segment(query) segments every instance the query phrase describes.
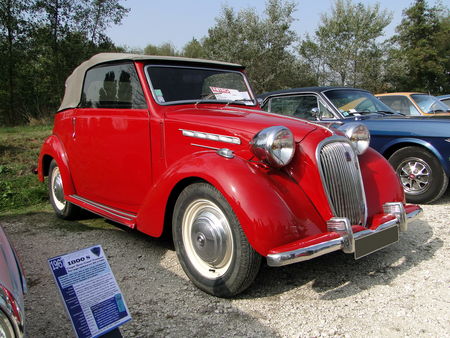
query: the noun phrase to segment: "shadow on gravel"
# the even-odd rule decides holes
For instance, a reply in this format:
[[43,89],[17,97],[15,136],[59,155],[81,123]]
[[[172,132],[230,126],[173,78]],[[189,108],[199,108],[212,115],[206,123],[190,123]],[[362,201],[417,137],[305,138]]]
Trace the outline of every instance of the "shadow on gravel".
[[48,258],[67,253],[97,244],[102,245],[112,269],[124,295],[133,319],[120,329],[125,336],[145,337],[186,336],[247,336],[250,331],[255,336],[278,336],[277,332],[258,321],[258,314],[250,315],[233,306],[232,300],[215,298],[200,291],[189,281],[180,268],[173,247],[172,241],[167,239],[155,239],[126,227],[108,222],[98,217],[84,218],[77,221],[69,221],[59,220],[52,212],[37,212],[26,214],[0,217],[0,223],[5,229],[16,248],[25,270],[29,289],[25,299],[26,331],[28,337],[60,337],[73,335],[71,325],[63,307],[56,287],[47,264]]
[[443,195],[442,197],[430,204],[431,205],[435,205],[437,206],[442,205],[446,205],[450,204],[450,184],[446,191]]
[[408,232],[400,233],[400,241],[382,250],[358,260],[354,260],[353,256],[338,252],[322,256],[316,259],[279,268],[272,268],[264,265],[255,282],[241,298],[275,297],[289,290],[305,287],[308,283],[318,293],[320,299],[331,300],[348,297],[378,285],[389,285],[400,275],[419,264],[432,258],[437,250],[443,247],[443,241],[438,238],[432,238],[433,230],[423,218],[410,223]]

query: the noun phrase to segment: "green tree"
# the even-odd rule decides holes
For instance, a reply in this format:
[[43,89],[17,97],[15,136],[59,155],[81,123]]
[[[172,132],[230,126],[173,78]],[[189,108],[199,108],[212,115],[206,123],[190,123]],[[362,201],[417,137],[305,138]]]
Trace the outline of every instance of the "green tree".
[[438,6],[430,7],[425,0],[415,0],[413,4],[403,12],[404,18],[396,29],[396,34],[391,41],[393,45],[388,62],[389,72],[388,79],[392,89],[397,90],[420,91],[437,93],[446,93],[450,91],[450,19],[449,10]]
[[58,108],[64,89],[64,81],[74,68],[80,63],[94,54],[103,51],[113,51],[117,49],[104,32],[109,25],[119,23],[128,10],[120,5],[120,0],[0,0],[0,61],[6,71],[0,72],[0,124],[17,124],[33,118],[42,118]]
[[193,58],[205,58],[205,52],[203,46],[201,42],[194,38],[184,46],[182,51],[181,54],[186,57]]
[[216,20],[216,25],[208,30],[208,36],[204,39],[203,46],[206,58],[238,63],[245,65],[252,84],[256,92],[260,93],[266,91],[302,85],[310,79],[304,73],[305,68],[297,62],[292,52],[294,44],[298,41],[296,33],[291,29],[295,5],[292,1],[272,0],[267,0],[264,17],[260,17],[254,9],[245,9],[236,13],[231,7],[224,7],[221,14]]
[[354,3],[350,0],[336,0],[329,15],[322,14],[320,24],[313,37],[308,36],[300,43],[299,52],[302,59],[310,64],[314,71],[316,80],[323,85],[334,85],[362,87],[375,91],[382,83],[382,65],[383,49],[378,39],[383,36],[384,29],[392,21],[392,16],[387,10],[381,10],[378,3],[372,6],[359,3]]
[[23,75],[18,71],[19,67],[19,62],[23,57],[23,53],[26,48],[26,34],[28,27],[25,14],[30,5],[30,1],[24,0],[0,0],[0,59],[3,69],[0,73],[0,123],[11,124],[15,119],[14,108],[18,102],[17,87],[18,80]]
[[120,24],[123,18],[130,10],[121,5],[119,0],[83,0],[80,4],[80,8],[74,16],[75,22],[77,22],[79,27],[79,31],[85,32],[90,41],[94,43],[100,43],[108,40],[105,34],[106,29],[113,24],[116,25]]
[[152,44],[148,44],[144,49],[144,54],[152,55],[169,56],[178,56],[179,54],[176,50],[173,44],[169,42],[165,42],[158,46]]

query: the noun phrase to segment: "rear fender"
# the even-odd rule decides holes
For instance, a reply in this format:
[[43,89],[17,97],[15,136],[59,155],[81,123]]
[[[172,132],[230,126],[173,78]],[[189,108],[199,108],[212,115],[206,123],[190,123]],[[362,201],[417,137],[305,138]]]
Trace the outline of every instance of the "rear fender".
[[[150,191],[137,217],[137,228],[141,231],[150,235],[158,237],[162,234],[166,216],[171,224],[172,213],[170,200],[175,200],[181,190],[176,187],[186,181],[204,181],[209,183],[221,192],[232,208],[238,219],[249,242],[256,251],[265,256],[271,248],[314,234],[321,233],[324,225],[323,221],[298,184],[285,175],[268,172],[237,156],[231,159],[224,158],[211,151],[204,151],[179,160],[166,172]],[[176,196],[170,194],[176,190]]]
[[38,163],[38,177],[41,182],[44,182],[44,177],[48,175],[48,166],[52,158],[55,160],[60,170],[61,175],[63,182],[64,191],[65,195],[71,195],[76,193],[69,168],[67,155],[64,147],[62,143],[59,138],[55,135],[51,135],[45,140],[40,153]]

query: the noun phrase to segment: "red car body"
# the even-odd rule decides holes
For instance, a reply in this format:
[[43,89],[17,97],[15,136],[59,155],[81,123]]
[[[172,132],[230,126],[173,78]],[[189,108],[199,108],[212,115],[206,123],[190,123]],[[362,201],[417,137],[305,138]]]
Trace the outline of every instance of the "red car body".
[[[282,265],[304,260],[339,249],[354,253],[354,240],[359,241],[357,234],[363,234],[366,239],[385,228],[406,229],[406,220],[420,213],[421,209],[415,205],[405,205],[403,190],[394,171],[381,155],[369,148],[355,160],[362,184],[363,200],[358,202],[364,210],[359,223],[350,222],[350,228],[333,230],[329,223],[333,218],[346,216],[337,214],[330,186],[325,187],[318,151],[322,144],[335,140],[345,144],[352,144],[340,132],[312,123],[260,111],[244,75],[242,66],[201,60],[117,54],[99,54],[75,71],[65,95],[76,99],[56,112],[53,134],[45,140],[39,157],[38,172],[40,181],[53,173],[50,194],[59,217],[70,206],[77,206],[155,237],[160,237],[166,226],[180,227],[174,223],[174,209],[181,194],[189,186],[201,182],[216,189],[232,210],[251,248],[260,257],[266,257],[270,265]],[[203,258],[205,247],[215,255],[230,256],[226,264],[209,263],[212,271],[225,269],[217,276],[195,271],[196,264],[201,269],[203,262],[195,263],[189,269],[189,256],[183,267],[195,284],[207,292],[220,296],[230,296],[242,291],[250,284],[256,274],[236,286],[227,285],[227,274],[239,255],[232,231],[220,229],[205,240],[204,235],[220,223],[205,211],[189,225],[180,225],[182,234],[193,227],[197,235],[192,241],[190,252]],[[209,86],[215,100],[176,100],[171,104],[156,87],[151,76],[152,72],[176,71],[177,67],[202,71],[211,69],[227,72],[239,73],[247,86],[238,100],[223,101],[215,87]],[[97,67],[113,66],[121,63],[134,67],[146,103],[136,108],[83,106],[83,78],[86,87],[86,73]],[[282,126],[290,130],[293,136],[295,152],[288,164],[277,167],[258,157],[252,149],[255,137],[260,131],[275,126]],[[224,209],[216,200],[210,209],[225,214],[224,220],[233,223]],[[220,237],[234,238],[228,249],[224,249]],[[210,287],[223,282],[224,288]],[[352,158],[346,150],[347,161],[352,162]],[[395,204],[395,209],[389,209],[390,202]],[[377,250],[385,245],[375,244]],[[255,257],[253,266],[260,263]],[[73,79],[82,83],[73,85]],[[106,88],[106,79],[100,92]],[[61,182],[54,177],[59,173]],[[170,84],[169,89],[179,84]]]

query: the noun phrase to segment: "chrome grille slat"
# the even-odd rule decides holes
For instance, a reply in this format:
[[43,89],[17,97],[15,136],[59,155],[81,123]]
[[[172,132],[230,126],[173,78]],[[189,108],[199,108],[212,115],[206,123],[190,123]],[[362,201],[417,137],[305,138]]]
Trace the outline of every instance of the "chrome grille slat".
[[366,219],[366,206],[363,186],[359,166],[358,159],[352,147],[349,143],[340,141],[334,141],[323,144],[319,150],[319,162],[323,183],[335,217],[346,217],[354,224],[365,225]]

